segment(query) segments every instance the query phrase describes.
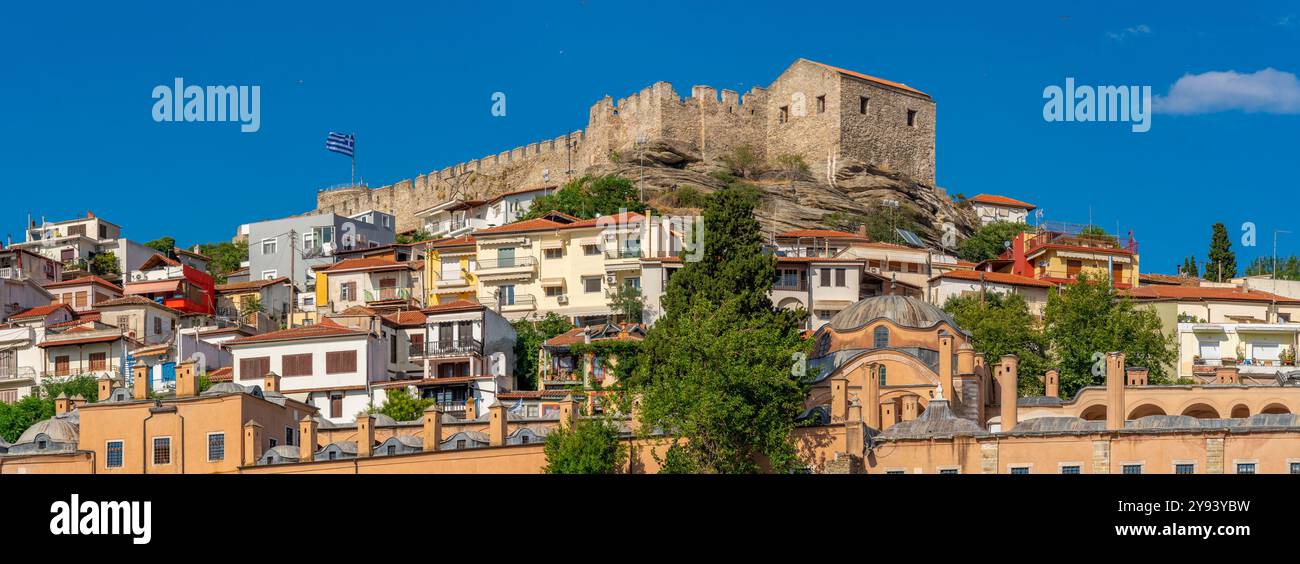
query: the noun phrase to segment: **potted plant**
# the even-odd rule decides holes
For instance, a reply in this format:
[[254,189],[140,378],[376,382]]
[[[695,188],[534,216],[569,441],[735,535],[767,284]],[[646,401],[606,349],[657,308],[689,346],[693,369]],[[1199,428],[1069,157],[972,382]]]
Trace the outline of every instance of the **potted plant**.
[[1295,351],[1293,347],[1289,345],[1285,345],[1281,353],[1281,361],[1284,366],[1295,366]]

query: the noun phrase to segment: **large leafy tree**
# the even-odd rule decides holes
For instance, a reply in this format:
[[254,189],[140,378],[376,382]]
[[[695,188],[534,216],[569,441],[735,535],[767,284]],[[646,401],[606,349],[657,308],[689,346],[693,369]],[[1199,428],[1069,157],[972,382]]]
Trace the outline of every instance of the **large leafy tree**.
[[1135,308],[1130,300],[1116,294],[1105,277],[1095,278],[1084,273],[1072,284],[1050,294],[1044,314],[1044,323],[1052,357],[1060,371],[1060,390],[1063,397],[1072,397],[1077,390],[1088,385],[1103,385],[1105,380],[1103,355],[1113,351],[1125,352],[1128,366],[1148,367],[1151,384],[1169,383],[1171,377],[1167,368],[1176,358],[1174,337],[1163,335],[1161,321],[1154,311],[1144,308]]
[[512,324],[516,332],[515,351],[516,364],[514,370],[520,389],[536,389],[537,366],[540,348],[545,341],[573,329],[574,325],[566,318],[554,312],[548,312],[545,317],[538,319],[522,319]]
[[792,361],[809,350],[801,331],[806,312],[775,309],[767,295],[776,278],[775,259],[763,251],[760,227],[752,214],[759,197],[753,187],[734,185],[714,193],[704,211],[704,260],[688,263],[672,277],[663,300],[665,313],[643,343],[639,374],[629,384],[642,394],[641,424],[643,429],[660,429],[674,437],[663,463],[665,473],[748,473],[768,469],[779,472],[790,470],[798,463],[791,435],[807,389],[801,370],[792,370]]
[[1248,264],[1245,270],[1246,276],[1267,275],[1275,275],[1276,279],[1287,280],[1300,280],[1300,257],[1293,256],[1278,257],[1276,263],[1276,273],[1274,273],[1274,259],[1270,257],[1258,257]]
[[618,213],[622,210],[637,212],[644,212],[647,208],[639,199],[638,191],[631,181],[616,175],[596,176],[587,175],[569,182],[553,193],[536,198],[522,219],[536,218],[552,211],[556,211],[586,219]]
[[1019,392],[1021,396],[1039,395],[1044,391],[1041,378],[1050,367],[1050,362],[1047,356],[1048,343],[1022,296],[1018,294],[1005,294],[998,292],[989,292],[982,296],[954,296],[945,303],[944,309],[953,316],[958,325],[972,334],[973,346],[978,354],[982,355],[989,366],[996,365],[1004,354],[1016,354],[1019,358]]
[[89,269],[91,273],[97,276],[113,276],[120,275],[121,273],[117,258],[113,251],[96,254],[89,260]]
[[169,236],[165,236],[158,239],[144,243],[144,246],[148,247],[167,257],[172,256],[174,251],[176,242],[175,239]]
[[643,317],[644,299],[640,288],[629,284],[619,284],[612,290],[606,290],[606,297],[610,308],[620,319],[620,321],[628,323],[640,323]]
[[209,269],[219,283],[225,283],[229,273],[240,269],[243,262],[248,260],[248,241],[239,242],[221,242],[204,244],[200,245],[200,253],[212,259]]
[[403,388],[393,388],[386,391],[385,403],[375,412],[387,415],[397,421],[410,421],[420,419],[424,410],[434,403],[435,399],[414,397]]
[[1224,223],[1217,223],[1213,226],[1208,258],[1204,266],[1204,278],[1213,281],[1228,281],[1232,278],[1236,277],[1237,273],[1235,253],[1231,249],[1231,242]]
[[618,427],[606,419],[580,419],[569,429],[554,429],[548,434],[544,448],[546,464],[542,471],[549,474],[610,474],[618,472],[627,458],[627,449],[620,439]]
[[90,402],[98,401],[98,385],[96,379],[90,376],[78,376],[64,380],[47,382],[31,395],[13,403],[0,403],[0,437],[9,442],[17,440],[22,433],[34,423],[55,416],[54,399],[61,394],[70,398],[78,395]]
[[1015,236],[1030,229],[1029,225],[1019,222],[996,221],[982,226],[978,229],[968,238],[960,243],[957,250],[960,257],[968,261],[977,262],[994,258],[1002,254]]

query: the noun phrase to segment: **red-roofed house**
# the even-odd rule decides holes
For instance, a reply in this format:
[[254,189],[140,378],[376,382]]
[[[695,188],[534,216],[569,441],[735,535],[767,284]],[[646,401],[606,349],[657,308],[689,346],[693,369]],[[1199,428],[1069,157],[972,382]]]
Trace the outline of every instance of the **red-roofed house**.
[[1053,284],[1033,278],[1006,273],[966,270],[959,269],[940,273],[929,280],[927,301],[941,307],[951,298],[970,295],[978,296],[982,293],[1019,294],[1024,298],[1032,315],[1041,316],[1046,305],[1048,293]]
[[982,225],[997,222],[1027,223],[1028,213],[1038,207],[1035,205],[1003,196],[987,194],[979,194],[967,200],[979,219]]
[[167,257],[161,254],[155,254],[136,270],[129,273],[123,292],[129,296],[139,296],[156,301],[168,307],[185,313],[214,314],[216,305],[215,282],[211,275],[195,267]]
[[475,200],[455,199],[432,207],[417,211],[415,215],[422,225],[424,230],[436,237],[453,238],[471,234],[478,230],[509,224],[516,221],[529,210],[534,200],[555,190],[555,185],[522,189],[499,195],[487,200]]
[[115,284],[97,276],[92,275],[80,277],[72,280],[46,284],[44,288],[54,295],[57,302],[69,305],[78,312],[92,311],[97,304],[123,296],[123,289]]

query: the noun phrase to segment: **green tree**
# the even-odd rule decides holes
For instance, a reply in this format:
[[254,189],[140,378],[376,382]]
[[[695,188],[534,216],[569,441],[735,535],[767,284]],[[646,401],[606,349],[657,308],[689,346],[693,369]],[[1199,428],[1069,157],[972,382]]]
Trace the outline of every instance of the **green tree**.
[[745,144],[735,148],[730,152],[721,156],[720,159],[731,172],[744,178],[753,178],[763,168],[763,158],[752,145]]
[[664,299],[664,314],[642,344],[639,374],[625,383],[642,394],[642,429],[663,429],[675,437],[664,461],[664,472],[717,473],[750,473],[766,467],[777,472],[787,471],[799,464],[791,438],[795,418],[802,408],[807,382],[800,371],[792,369],[793,360],[810,350],[801,332],[806,312],[775,309],[767,296],[776,278],[775,258],[762,252],[763,238],[752,212],[758,201],[757,191],[746,185],[734,185],[714,193],[704,211],[704,260],[686,263],[671,279]]
[[372,410],[372,412],[387,415],[397,421],[410,421],[420,419],[425,409],[434,404],[435,400],[431,398],[417,398],[408,393],[406,389],[398,387],[385,390],[385,403],[377,409]]
[[960,243],[957,250],[959,256],[963,259],[974,262],[978,262],[994,258],[1002,254],[1015,236],[1030,229],[1029,225],[1019,222],[996,221],[982,226],[975,231],[970,237]]
[[643,315],[644,300],[641,288],[628,284],[615,285],[614,290],[606,290],[605,292],[609,307],[622,323],[641,323]]
[[115,253],[110,251],[94,255],[89,262],[89,269],[92,274],[99,276],[116,276],[122,274]]
[[1019,359],[1019,396],[1041,395],[1043,391],[1042,377],[1050,367],[1047,339],[1030,313],[1026,302],[1020,294],[1005,294],[998,292],[988,292],[983,296],[953,296],[943,306],[944,310],[951,314],[958,325],[972,334],[973,346],[989,366],[997,365],[1004,354],[1016,354]]
[[224,242],[200,244],[200,253],[213,260],[209,265],[209,270],[216,279],[218,284],[223,284],[227,282],[228,274],[240,269],[243,262],[248,261],[248,244],[246,240],[237,242]]
[[1167,384],[1171,377],[1167,369],[1177,358],[1175,337],[1163,335],[1161,320],[1154,311],[1146,308],[1135,308],[1128,298],[1117,295],[1106,277],[1097,278],[1084,273],[1079,275],[1075,283],[1050,293],[1044,315],[1045,332],[1049,342],[1051,355],[1060,372],[1061,397],[1071,397],[1083,386],[1104,384],[1104,355],[1113,351],[1125,352],[1128,366],[1148,367],[1151,384]]
[[62,394],[70,398],[79,395],[90,403],[98,400],[98,386],[96,378],[86,375],[58,381],[48,381],[30,395],[13,403],[0,403],[0,438],[12,443],[17,440],[24,431],[37,422],[53,417],[55,413],[54,398]]
[[514,350],[516,361],[514,372],[520,388],[525,390],[538,389],[536,381],[540,348],[545,341],[575,328],[569,319],[549,311],[544,318],[538,319],[527,318],[517,321],[512,324],[516,332],[516,338]]
[[173,256],[176,242],[175,239],[169,236],[165,236],[158,239],[144,243],[144,246],[148,247],[167,257]]
[[[1300,258],[1293,255],[1286,257],[1277,257],[1275,278],[1283,280],[1300,280]],[[1245,272],[1246,276],[1274,275],[1274,262],[1272,257],[1258,257],[1247,265]]]
[[241,298],[239,306],[240,318],[247,318],[256,314],[263,312],[263,307],[259,296],[253,295],[246,295]]
[[623,210],[634,212],[644,212],[647,208],[639,199],[639,192],[631,181],[616,175],[596,176],[587,175],[569,182],[553,193],[536,198],[527,212],[521,219],[530,219],[540,217],[552,211],[556,211],[586,219],[615,214]]
[[432,234],[426,230],[422,229],[419,229],[412,232],[399,234],[396,238],[396,242],[399,244],[408,244],[432,240],[433,238]]
[[1212,236],[1210,244],[1208,259],[1204,267],[1204,278],[1212,281],[1225,282],[1237,276],[1235,253],[1231,249],[1231,242],[1224,223],[1216,223],[1212,228]]
[[549,474],[611,474],[619,472],[627,458],[627,449],[620,439],[620,433],[618,427],[610,421],[603,418],[596,419],[581,419],[569,429],[554,429],[547,436],[544,448],[547,464],[542,470]]
[[1196,261],[1195,256],[1190,256],[1185,258],[1181,270],[1182,275],[1195,278],[1199,278],[1199,270]]

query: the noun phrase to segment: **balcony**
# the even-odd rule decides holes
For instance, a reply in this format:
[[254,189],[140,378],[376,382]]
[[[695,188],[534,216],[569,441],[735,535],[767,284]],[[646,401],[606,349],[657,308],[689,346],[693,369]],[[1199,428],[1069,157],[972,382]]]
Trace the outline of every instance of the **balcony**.
[[456,356],[478,356],[482,354],[482,343],[475,339],[459,339],[457,340],[438,340],[427,343],[413,343],[410,347],[410,358],[432,358]]
[[519,275],[533,275],[536,271],[537,261],[533,256],[525,256],[490,258],[477,260],[478,267],[477,274],[482,280],[496,276]]
[[1094,229],[1090,229],[1087,225],[1056,222],[1045,222],[1042,230],[1026,239],[1025,244],[1025,252],[1029,253],[1040,248],[1050,245],[1055,245],[1082,248],[1130,252],[1134,254],[1138,252],[1137,240],[1127,237],[1120,237]]
[[402,300],[406,300],[412,298],[412,293],[409,289],[403,288],[381,288],[377,289],[364,291],[366,303],[372,302]]
[[581,370],[572,368],[549,368],[542,373],[541,378],[542,382],[546,384],[564,385],[581,384],[585,381]]
[[489,308],[498,313],[526,311],[537,310],[536,298],[528,294],[516,294],[512,299],[508,300],[501,298],[490,296],[480,296],[478,299],[479,303]]
[[0,380],[14,380],[18,379],[35,380],[38,375],[34,368],[23,366],[8,366],[0,365]]
[[449,400],[445,401],[440,401],[435,404],[442,409],[444,413],[463,413],[466,409],[466,400]]
[[[1106,275],[1103,264],[1102,268],[1091,268],[1075,269],[1071,268],[1063,269],[1051,269],[1039,268],[1034,270],[1035,278],[1051,282],[1070,282],[1076,280],[1081,272],[1086,272],[1090,276],[1094,278],[1099,275]],[[1120,273],[1116,279],[1112,281],[1114,286],[1124,288],[1133,287],[1133,278],[1129,270]]]

